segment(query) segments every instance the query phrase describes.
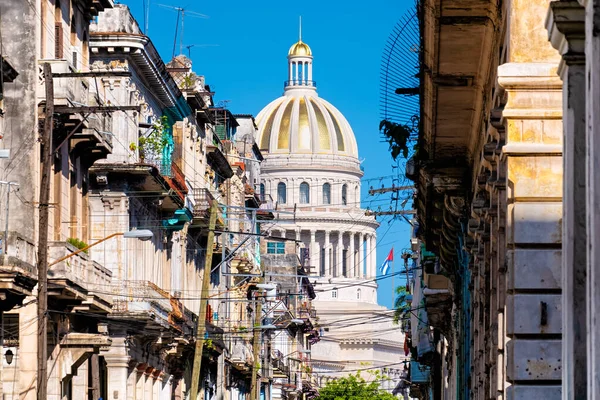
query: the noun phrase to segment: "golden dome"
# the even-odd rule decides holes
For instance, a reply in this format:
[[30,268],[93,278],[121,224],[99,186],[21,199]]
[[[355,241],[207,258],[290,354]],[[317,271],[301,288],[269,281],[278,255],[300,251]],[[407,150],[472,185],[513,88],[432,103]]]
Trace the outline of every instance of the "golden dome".
[[309,46],[301,40],[298,41],[298,42],[291,46],[289,52],[288,51],[288,56],[312,56],[312,52]]

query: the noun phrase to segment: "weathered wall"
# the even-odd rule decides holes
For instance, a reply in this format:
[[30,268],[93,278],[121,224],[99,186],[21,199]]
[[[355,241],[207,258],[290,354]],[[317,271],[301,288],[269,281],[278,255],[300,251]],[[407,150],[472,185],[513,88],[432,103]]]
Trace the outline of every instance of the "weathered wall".
[[561,328],[562,314],[559,273],[562,236],[562,96],[560,79],[556,75],[556,63],[508,63],[499,67],[499,83],[507,92],[507,101],[503,113],[506,124],[506,144],[502,149],[507,171],[507,193],[506,244],[507,248],[506,309],[505,331],[506,337],[506,399],[560,399],[561,367]]
[[[19,74],[14,83],[5,83],[4,118],[4,136],[0,143],[0,147],[10,149],[11,155],[10,159],[0,159],[0,178],[5,181],[13,181],[19,183],[18,196],[12,194],[10,204],[9,231],[18,233],[28,239],[37,239],[37,209],[34,205],[38,201],[39,163],[37,96],[38,81],[37,48],[40,40],[36,40],[40,23],[35,11],[29,3],[16,0],[8,0],[2,3],[2,38],[4,54]],[[3,186],[2,199],[2,210],[4,210],[6,191]],[[9,254],[15,254],[16,249],[9,249]]]

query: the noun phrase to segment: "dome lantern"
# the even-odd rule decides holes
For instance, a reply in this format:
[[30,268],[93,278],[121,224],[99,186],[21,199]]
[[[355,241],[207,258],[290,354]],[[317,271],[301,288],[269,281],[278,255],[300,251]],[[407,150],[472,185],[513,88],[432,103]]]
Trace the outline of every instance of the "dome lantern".
[[299,35],[299,40],[290,47],[288,54],[288,79],[285,83],[285,90],[295,89],[299,88],[304,89],[316,89],[316,85],[312,78],[312,52],[309,46],[302,41],[302,21],[300,16]]

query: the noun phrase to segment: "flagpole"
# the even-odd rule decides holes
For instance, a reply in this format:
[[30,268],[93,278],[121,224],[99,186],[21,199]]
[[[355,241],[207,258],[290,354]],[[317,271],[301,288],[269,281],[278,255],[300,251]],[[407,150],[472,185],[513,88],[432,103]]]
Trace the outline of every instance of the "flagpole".
[[[391,276],[392,292],[393,297],[395,300],[395,295],[394,278],[394,257],[392,252],[392,278]],[[393,249],[392,247],[392,251],[393,253]]]

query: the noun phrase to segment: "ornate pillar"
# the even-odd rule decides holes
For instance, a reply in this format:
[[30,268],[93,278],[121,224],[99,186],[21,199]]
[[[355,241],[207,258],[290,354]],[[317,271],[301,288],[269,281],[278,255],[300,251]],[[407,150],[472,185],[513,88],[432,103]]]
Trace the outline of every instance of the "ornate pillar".
[[319,272],[320,264],[320,256],[318,247],[316,241],[316,230],[312,229],[310,231],[310,245],[309,249],[310,253],[310,265],[311,269],[309,275],[319,275],[320,271]]
[[588,147],[586,141],[586,88],[585,25],[585,10],[578,1],[552,1],[547,21],[547,27],[553,47],[557,49],[562,57],[558,71],[563,83],[563,169],[562,271],[562,399],[567,400],[587,398],[588,377],[587,373],[588,352],[586,331],[587,317],[586,307],[588,303],[586,293],[587,236],[586,227],[587,202],[586,185],[586,153]]
[[364,277],[365,265],[365,257],[364,244],[365,238],[363,232],[359,233],[359,244],[358,265],[359,269],[358,270],[358,278],[361,279]]
[[128,354],[127,346],[125,337],[113,337],[111,345],[107,353],[102,354],[106,362],[107,372],[107,382],[109,397],[117,399],[128,399],[127,394],[129,371],[129,363],[131,358]]
[[376,244],[376,234],[374,233],[371,237],[371,247],[370,251],[371,263],[371,278],[375,278],[377,273]]
[[332,276],[332,271],[330,268],[330,257],[329,253],[330,243],[330,231],[326,229],[325,234],[325,238],[323,247],[324,249],[324,268],[325,276]]
[[[560,397],[562,373],[561,369],[562,349],[561,337],[562,323],[560,280],[541,278],[547,274],[560,277],[561,271],[563,162],[562,157],[562,83],[557,74],[558,55],[555,63],[550,57],[547,34],[542,38],[543,18],[539,18],[537,23],[520,31],[515,27],[510,35],[509,60],[524,55],[518,62],[509,62],[498,66],[498,83],[506,92],[507,101],[502,113],[506,126],[506,143],[502,149],[502,158],[506,163],[507,180],[511,187],[507,191],[506,236],[507,282],[505,290],[506,302],[504,320],[505,338],[500,345],[505,362],[504,386],[500,389],[505,399]],[[515,20],[523,20],[522,10],[516,8],[511,11]],[[542,63],[537,56],[546,50],[549,55]],[[545,369],[530,369],[538,365],[544,365]],[[485,364],[480,362],[480,371],[485,371]],[[482,270],[485,271],[485,264],[482,257]],[[535,53],[527,53],[532,48],[536,49]],[[486,341],[480,337],[480,346]],[[536,3],[526,1],[523,5]]]
[[348,277],[352,278],[355,277],[356,273],[355,266],[355,256],[354,239],[355,233],[353,232],[349,232],[349,248],[347,258],[347,265]]
[[343,231],[339,230],[338,233],[337,253],[336,262],[336,275],[339,276],[345,276],[344,274],[343,265],[344,261],[343,260],[343,248],[344,250],[343,241]]

